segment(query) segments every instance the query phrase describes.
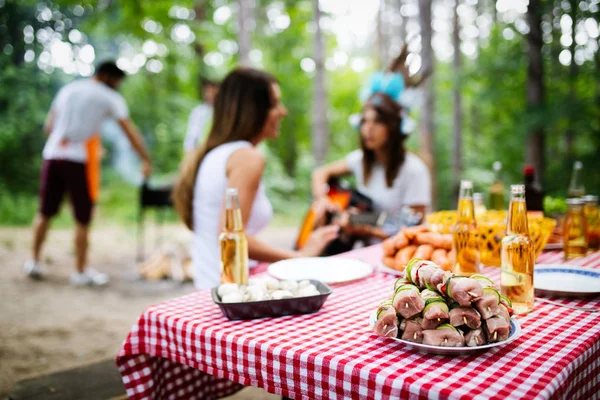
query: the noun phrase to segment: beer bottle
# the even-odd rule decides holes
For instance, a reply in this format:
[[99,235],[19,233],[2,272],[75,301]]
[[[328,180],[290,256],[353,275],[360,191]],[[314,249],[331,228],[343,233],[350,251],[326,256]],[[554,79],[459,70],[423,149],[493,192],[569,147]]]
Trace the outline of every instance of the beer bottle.
[[458,275],[469,276],[479,272],[480,264],[480,254],[477,240],[476,223],[474,211],[473,192],[473,185],[471,181],[461,180],[457,216],[457,221],[453,228],[453,248],[456,260],[452,271]]
[[225,222],[224,229],[220,235],[219,240],[221,256],[221,283],[228,283],[247,284],[249,271],[248,268],[248,245],[247,238],[244,231],[241,211],[239,203],[238,188],[227,188],[225,195]]
[[529,235],[525,191],[525,185],[512,185],[506,236],[502,239],[501,262],[501,293],[512,302],[514,313],[521,314],[533,311],[534,303],[534,292],[533,279],[535,259],[535,244]]

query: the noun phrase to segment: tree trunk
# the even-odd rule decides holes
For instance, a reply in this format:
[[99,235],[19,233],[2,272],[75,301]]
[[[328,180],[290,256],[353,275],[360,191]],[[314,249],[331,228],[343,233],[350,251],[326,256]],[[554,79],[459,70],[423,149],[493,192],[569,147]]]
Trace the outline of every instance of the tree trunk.
[[408,17],[402,15],[401,11],[402,7],[404,4],[404,0],[397,0],[397,4],[398,12],[401,18],[399,28],[399,36],[402,42],[405,43],[407,39],[407,27]]
[[384,37],[384,27],[383,16],[385,5],[385,0],[379,0],[378,10],[377,15],[376,29],[377,37],[377,60],[379,69],[384,69],[385,67],[386,57],[385,53],[386,49]]
[[494,26],[497,24],[498,20],[498,15],[496,5],[496,0],[491,0],[491,4],[492,16]]
[[252,13],[252,4],[253,0],[237,0],[238,8],[238,35],[239,57],[239,64],[245,66],[251,66],[250,56],[249,56],[251,49],[251,37]]
[[436,193],[435,164],[433,156],[434,152],[434,91],[433,80],[434,66],[433,51],[431,42],[432,38],[432,28],[431,24],[432,6],[432,0],[419,0],[419,18],[421,29],[421,48],[422,70],[431,72],[430,77],[423,83],[424,89],[423,104],[421,109],[420,134],[420,145],[422,154],[430,169],[432,184],[432,192],[433,208],[437,203]]
[[[527,20],[530,30],[527,36],[527,51],[529,63],[527,73],[527,103],[529,111],[539,114],[543,108],[544,104],[544,88],[543,79],[542,32],[541,28],[542,14],[540,0],[530,0],[527,12]],[[530,128],[528,140],[527,149],[525,157],[528,163],[533,164],[536,168],[539,181],[543,182],[545,163],[545,132],[537,117],[538,122]]]
[[[198,62],[198,73],[200,77],[205,76],[205,72],[206,66],[203,59],[204,53],[204,46],[198,34],[196,41],[194,45],[194,49]],[[204,21],[205,15],[206,0],[195,0],[194,3],[195,21],[199,24]]]
[[462,64],[462,60],[460,46],[460,25],[458,13],[458,7],[461,0],[456,0],[455,3],[453,19],[453,33],[452,38],[454,53],[453,66],[454,84],[453,95],[454,99],[453,110],[453,133],[454,143],[453,166],[453,183],[458,185],[462,172],[462,110],[461,82]]
[[575,60],[576,43],[575,38],[576,34],[577,16],[578,3],[572,0],[569,2],[571,5],[571,11],[569,15],[572,21],[572,42],[569,48],[571,55],[571,62],[569,66],[568,79],[569,88],[568,95],[568,99],[571,106],[568,109],[568,123],[565,137],[567,153],[567,159],[570,163],[574,161],[573,147],[575,136],[575,129],[574,123],[577,113],[575,105],[577,101],[576,88],[576,82],[578,69]]
[[321,12],[319,4],[319,0],[313,0],[314,12],[314,16],[316,27],[314,39],[314,51],[315,71],[313,97],[313,151],[317,167],[323,164],[327,153],[328,141],[327,112],[327,95],[325,81],[325,77],[324,46],[320,22],[321,16]]

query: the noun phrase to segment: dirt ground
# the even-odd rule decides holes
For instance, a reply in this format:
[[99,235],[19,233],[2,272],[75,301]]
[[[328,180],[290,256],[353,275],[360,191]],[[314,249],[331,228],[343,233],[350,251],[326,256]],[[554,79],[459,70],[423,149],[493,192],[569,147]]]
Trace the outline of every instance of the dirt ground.
[[[181,284],[170,281],[149,282],[140,280],[135,271],[136,240],[134,227],[110,226],[95,226],[92,231],[90,260],[89,265],[110,275],[111,281],[105,288],[73,288],[67,282],[73,267],[72,233],[69,229],[51,230],[44,251],[44,259],[48,266],[48,278],[41,282],[32,281],[23,275],[23,264],[30,254],[31,233],[29,228],[0,228],[0,264],[2,271],[0,278],[0,330],[0,393],[7,393],[18,380],[91,363],[115,356],[132,325],[147,306],[194,291],[192,283]],[[162,231],[163,245],[155,247],[156,232],[147,231],[146,256],[160,248],[186,245],[189,239],[188,233],[181,226],[165,226]],[[275,228],[264,232],[263,238],[275,245],[289,248],[296,232],[294,228]],[[247,398],[272,397],[255,391]]]

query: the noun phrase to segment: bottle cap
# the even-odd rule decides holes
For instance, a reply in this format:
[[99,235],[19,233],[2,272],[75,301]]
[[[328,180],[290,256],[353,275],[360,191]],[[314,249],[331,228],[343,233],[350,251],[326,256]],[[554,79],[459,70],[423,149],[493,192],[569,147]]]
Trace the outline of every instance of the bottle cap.
[[483,194],[478,192],[479,193],[474,193],[473,196],[474,201],[481,200],[483,200],[484,197]]
[[580,198],[570,198],[566,199],[566,204],[569,205],[583,205],[584,203],[584,201]]
[[575,161],[574,164],[574,169],[582,169],[583,167],[583,166],[582,162],[578,161]]
[[460,183],[460,188],[463,189],[471,189],[473,188],[473,184],[472,181],[468,180],[461,180]]
[[532,165],[525,165],[524,168],[524,175],[528,176],[536,174],[535,173],[535,167]]
[[238,195],[239,193],[237,188],[226,188],[226,195],[229,196],[234,195]]
[[594,195],[587,195],[582,198],[584,202],[598,202],[598,196]]
[[511,194],[521,194],[525,192],[525,185],[521,184],[516,184],[518,185],[511,185]]
[[493,169],[496,170],[500,170],[502,167],[502,163],[499,161],[495,161],[493,164]]

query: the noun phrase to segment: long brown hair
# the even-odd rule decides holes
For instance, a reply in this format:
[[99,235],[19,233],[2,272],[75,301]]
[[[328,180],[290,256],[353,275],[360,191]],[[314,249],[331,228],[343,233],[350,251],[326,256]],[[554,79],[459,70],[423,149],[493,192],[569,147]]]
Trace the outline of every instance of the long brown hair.
[[193,198],[196,178],[201,162],[210,151],[223,144],[240,140],[250,141],[260,134],[267,120],[269,112],[274,105],[272,86],[276,81],[274,77],[264,72],[249,68],[237,68],[228,74],[222,83],[214,102],[213,123],[209,134],[205,142],[184,162],[178,179],[173,190],[173,200],[175,208],[188,229],[193,230]]
[[[386,154],[384,165],[385,175],[387,187],[391,188],[396,177],[405,160],[406,152],[404,144],[405,137],[401,131],[402,122],[401,111],[401,106],[388,95],[383,93],[375,93],[369,99],[363,108],[363,112],[368,109],[374,109],[377,115],[377,122],[384,124],[388,130],[388,138],[385,146]],[[367,149],[361,135],[361,146],[363,153],[363,180],[365,184],[369,182],[376,160],[375,154],[373,150]],[[363,120],[360,121],[362,126]]]

